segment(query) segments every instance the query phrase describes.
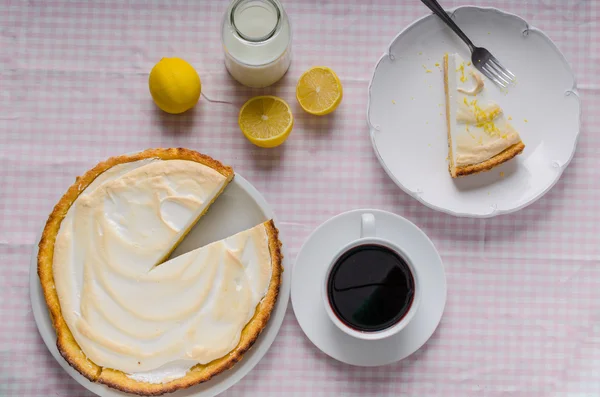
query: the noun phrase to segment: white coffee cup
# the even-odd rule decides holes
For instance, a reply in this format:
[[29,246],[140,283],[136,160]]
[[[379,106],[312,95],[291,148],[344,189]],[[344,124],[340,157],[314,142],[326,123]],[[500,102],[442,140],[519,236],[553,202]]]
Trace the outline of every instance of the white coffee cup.
[[[322,298],[325,309],[331,321],[343,332],[353,337],[364,340],[378,340],[387,338],[399,332],[406,327],[413,318],[417,311],[419,306],[421,293],[418,275],[411,259],[402,249],[395,244],[383,238],[377,237],[376,228],[376,221],[374,215],[370,213],[363,213],[361,217],[361,229],[360,238],[353,241],[341,248],[333,258],[327,267],[322,284]],[[412,303],[409,309],[406,313],[399,321],[387,328],[377,331],[363,331],[352,328],[339,319],[333,309],[328,296],[328,285],[331,272],[334,266],[337,262],[345,253],[354,248],[362,245],[375,245],[382,246],[389,249],[402,258],[408,266],[412,275],[414,282],[414,294]]]

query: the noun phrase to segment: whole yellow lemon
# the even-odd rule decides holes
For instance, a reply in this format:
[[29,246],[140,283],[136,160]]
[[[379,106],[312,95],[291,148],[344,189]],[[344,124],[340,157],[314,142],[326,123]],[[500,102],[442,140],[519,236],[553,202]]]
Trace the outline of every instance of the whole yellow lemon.
[[159,108],[168,113],[176,114],[184,112],[192,107],[198,102],[201,92],[201,83],[199,75],[196,71],[189,63],[182,59],[178,58],[162,58],[153,68],[149,76],[149,86],[150,92],[154,101]]

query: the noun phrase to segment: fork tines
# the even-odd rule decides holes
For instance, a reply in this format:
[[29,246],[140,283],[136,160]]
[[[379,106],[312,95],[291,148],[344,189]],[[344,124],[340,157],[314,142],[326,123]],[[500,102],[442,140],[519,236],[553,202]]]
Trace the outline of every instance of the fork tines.
[[497,58],[490,54],[490,56],[487,61],[481,64],[480,68],[483,74],[497,84],[505,88],[506,87],[511,84],[515,82],[515,75],[511,71],[507,69],[499,62]]

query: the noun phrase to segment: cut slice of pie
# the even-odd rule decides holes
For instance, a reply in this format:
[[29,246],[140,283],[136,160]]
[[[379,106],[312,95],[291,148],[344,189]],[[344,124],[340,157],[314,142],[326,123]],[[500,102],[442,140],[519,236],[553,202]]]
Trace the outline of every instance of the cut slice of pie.
[[68,363],[92,381],[100,382],[123,391],[144,395],[158,395],[200,383],[233,366],[252,345],[266,324],[278,295],[282,268],[278,232],[272,220],[168,261],[163,262],[234,177],[234,171],[209,157],[186,149],[153,149],[130,156],[119,156],[99,164],[76,181],[59,202],[50,216],[43,233],[38,256],[38,271],[57,337],[57,347]]
[[518,133],[508,121],[501,107],[489,99],[489,95],[486,91],[483,77],[466,61],[457,54],[445,54],[444,59],[444,81],[446,101],[446,115],[448,131],[449,163],[449,171],[453,178],[489,170],[511,159],[522,152],[525,147]]

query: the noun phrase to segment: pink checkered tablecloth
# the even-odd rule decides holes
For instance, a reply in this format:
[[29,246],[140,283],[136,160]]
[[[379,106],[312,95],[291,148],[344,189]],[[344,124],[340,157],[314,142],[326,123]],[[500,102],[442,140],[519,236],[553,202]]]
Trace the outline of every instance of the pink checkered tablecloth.
[[[283,1],[293,25],[293,64],[283,81],[265,90],[251,90],[234,83],[225,70],[219,36],[226,1],[85,1],[1,0],[0,5],[0,396],[88,396],[92,395],[69,377],[50,355],[37,332],[29,301],[29,261],[36,235],[56,201],[77,176],[106,157],[150,147],[187,147],[204,152],[234,167],[263,193],[279,217],[292,264],[304,239],[318,225],[335,214],[364,206],[390,210],[412,220],[430,236],[444,259],[448,281],[448,303],[439,329],[422,349],[403,362],[378,368],[359,368],[341,364],[323,354],[303,335],[290,306],[277,340],[256,369],[223,395],[232,396],[489,396],[600,396],[600,91],[600,2],[593,0],[476,1],[477,5],[498,7],[520,15],[548,33],[569,60],[577,77],[583,105],[583,129],[576,156],[558,184],[540,201],[516,214],[484,220],[455,218],[430,210],[403,193],[385,174],[372,151],[365,119],[368,83],[374,64],[394,35],[413,20],[429,12],[418,0]],[[146,83],[150,69],[162,56],[177,56],[188,60],[200,72],[205,97],[194,110],[179,116],[165,115],[153,105]],[[263,93],[279,95],[291,104],[297,121],[290,139],[279,149],[262,150],[252,146],[242,136],[237,125],[237,112],[246,98]],[[345,98],[336,113],[318,119],[301,112],[295,100],[295,84],[301,72],[316,64],[330,65],[343,80]],[[445,0],[446,7],[461,5],[458,1]]]

